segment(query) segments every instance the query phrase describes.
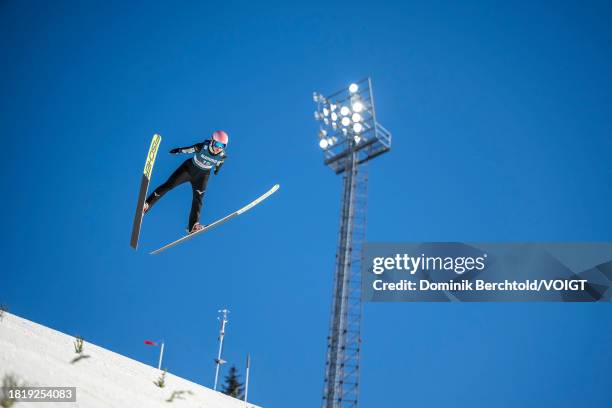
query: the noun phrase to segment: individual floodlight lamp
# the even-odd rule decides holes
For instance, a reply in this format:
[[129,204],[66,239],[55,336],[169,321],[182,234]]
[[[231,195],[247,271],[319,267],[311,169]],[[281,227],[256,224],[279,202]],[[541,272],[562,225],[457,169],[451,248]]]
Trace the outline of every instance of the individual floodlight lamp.
[[319,145],[321,149],[326,149],[328,147],[329,143],[327,139],[324,138],[320,140]]
[[348,116],[350,113],[350,109],[346,106],[342,106],[340,110],[341,115],[346,116]]
[[331,117],[332,121],[336,121],[338,120],[338,116],[336,112],[332,112],[331,115]]
[[361,101],[357,101],[352,104],[352,108],[354,112],[359,113],[363,111],[364,107],[363,103]]
[[355,122],[361,122],[363,118],[362,118],[361,114],[357,113],[353,113],[353,115],[351,117],[352,121]]
[[356,133],[361,133],[363,130],[363,125],[360,123],[355,123],[353,126],[353,131]]
[[329,117],[330,112],[328,108],[326,107],[324,108],[323,109],[323,115],[327,117],[328,115]]
[[351,122],[350,118],[346,117],[343,117],[341,122],[344,127],[348,127],[351,123]]
[[355,93],[357,92],[359,88],[357,84],[353,83],[351,84],[350,84],[349,88],[349,92],[351,93]]

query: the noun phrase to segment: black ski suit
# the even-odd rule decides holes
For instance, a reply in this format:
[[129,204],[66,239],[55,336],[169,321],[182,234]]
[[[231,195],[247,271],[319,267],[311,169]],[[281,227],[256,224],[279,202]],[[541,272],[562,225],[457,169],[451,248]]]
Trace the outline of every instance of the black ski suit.
[[191,231],[195,223],[199,221],[203,198],[211,170],[214,168],[214,173],[216,176],[227,157],[223,151],[215,156],[209,149],[210,140],[202,143],[198,143],[192,146],[173,149],[169,152],[173,154],[186,153],[194,153],[194,157],[183,162],[172,174],[167,180],[153,191],[146,200],[150,208],[166,193],[177,186],[188,181],[191,183],[192,191],[192,202],[188,226],[188,231]]

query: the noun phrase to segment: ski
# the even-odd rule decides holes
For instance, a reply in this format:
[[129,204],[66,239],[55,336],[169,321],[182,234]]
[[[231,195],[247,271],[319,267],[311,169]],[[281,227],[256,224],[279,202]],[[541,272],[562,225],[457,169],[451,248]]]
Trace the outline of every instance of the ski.
[[149,253],[152,254],[157,254],[163,251],[179,244],[194,237],[195,236],[211,229],[226,222],[235,217],[249,210],[267,198],[279,189],[279,184],[275,184],[272,188],[262,195],[247,205],[232,213],[214,222],[203,227],[203,229],[183,237],[160,248]]
[[137,204],[133,224],[130,245],[132,248],[137,249],[143,215],[143,209],[149,185],[154,164],[159,146],[161,142],[161,137],[159,134],[155,134],[151,141],[149,150],[146,158],[145,165],[141,181]]

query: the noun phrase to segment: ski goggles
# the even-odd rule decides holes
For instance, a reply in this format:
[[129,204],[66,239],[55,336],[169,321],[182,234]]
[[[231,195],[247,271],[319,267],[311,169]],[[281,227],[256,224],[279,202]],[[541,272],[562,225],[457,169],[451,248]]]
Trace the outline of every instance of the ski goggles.
[[227,145],[218,141],[212,141],[212,147],[221,149],[225,149],[226,146]]

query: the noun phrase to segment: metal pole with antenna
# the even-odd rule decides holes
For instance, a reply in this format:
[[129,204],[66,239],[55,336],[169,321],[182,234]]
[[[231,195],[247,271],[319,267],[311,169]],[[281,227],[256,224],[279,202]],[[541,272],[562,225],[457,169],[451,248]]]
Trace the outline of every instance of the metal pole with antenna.
[[217,389],[219,370],[221,365],[227,361],[222,360],[221,355],[222,354],[223,342],[225,334],[225,327],[228,322],[228,317],[229,310],[225,309],[218,311],[221,316],[217,318],[221,321],[221,324],[219,338],[219,344],[218,355],[216,359],[215,358],[216,367],[214,385],[213,389],[215,390]]

